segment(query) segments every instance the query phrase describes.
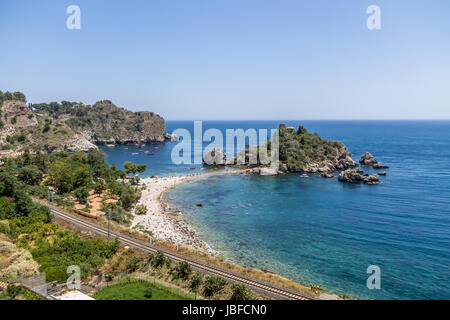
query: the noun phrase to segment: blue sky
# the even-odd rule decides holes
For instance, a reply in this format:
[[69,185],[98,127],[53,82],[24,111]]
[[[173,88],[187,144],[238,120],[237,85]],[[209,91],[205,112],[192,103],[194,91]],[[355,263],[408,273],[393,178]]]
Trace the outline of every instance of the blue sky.
[[[134,110],[153,110],[169,120],[198,119],[407,119],[450,119],[450,0],[417,1],[335,0],[160,0],[156,1],[46,0],[38,1],[0,0],[0,90],[19,90],[26,94],[29,101],[34,103],[66,100],[90,103],[108,98],[118,105]],[[382,30],[369,31],[366,27],[366,8],[373,4],[380,6]],[[66,8],[73,3],[81,7],[81,30],[67,30],[66,25]]]

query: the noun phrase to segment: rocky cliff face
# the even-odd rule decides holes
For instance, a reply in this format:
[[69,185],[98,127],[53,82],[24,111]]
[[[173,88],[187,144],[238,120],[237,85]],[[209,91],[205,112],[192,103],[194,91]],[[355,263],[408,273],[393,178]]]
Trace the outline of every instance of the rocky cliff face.
[[[133,143],[137,144],[156,143],[165,142],[166,129],[164,119],[155,113],[146,111],[138,112],[133,112],[116,106],[109,101],[101,101],[90,107],[86,107],[86,113],[77,119],[82,121],[70,121],[71,127],[75,130],[80,130],[90,134],[90,140],[97,144],[124,144]],[[85,130],[87,126],[90,130]]]
[[85,151],[102,144],[136,144],[159,143],[176,138],[167,134],[164,119],[155,113],[147,111],[133,112],[116,106],[107,100],[98,102],[92,106],[79,103],[64,102],[60,103],[41,104],[34,106],[32,111],[24,101],[11,100],[3,102],[0,108],[0,144],[7,149],[19,150],[26,146],[36,149],[43,149],[47,151]]

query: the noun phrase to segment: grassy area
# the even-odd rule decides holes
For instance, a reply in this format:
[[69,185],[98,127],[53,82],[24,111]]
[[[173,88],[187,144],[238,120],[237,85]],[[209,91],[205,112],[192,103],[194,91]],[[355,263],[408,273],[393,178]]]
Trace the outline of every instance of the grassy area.
[[[128,279],[122,280],[99,291],[93,297],[98,300],[189,300],[189,298],[177,294],[171,289],[158,284],[148,282],[143,280],[133,279]],[[152,296],[150,297],[146,296],[147,288],[152,288]]]

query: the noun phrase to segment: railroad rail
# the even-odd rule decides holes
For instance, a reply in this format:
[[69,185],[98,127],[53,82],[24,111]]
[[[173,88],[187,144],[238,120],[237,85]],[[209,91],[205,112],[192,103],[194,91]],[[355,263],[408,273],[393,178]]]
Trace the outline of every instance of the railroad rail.
[[[149,253],[153,253],[160,251],[164,253],[166,257],[176,262],[185,261],[189,263],[192,268],[202,273],[219,276],[233,282],[238,282],[245,285],[250,288],[261,293],[280,299],[303,300],[315,300],[311,296],[276,286],[266,282],[254,279],[198,261],[158,247],[153,245],[116,232],[110,231],[110,235],[116,238],[123,244],[136,249],[142,252]],[[95,233],[104,237],[108,237],[108,230],[105,228],[68,213],[61,210],[49,207],[56,218],[59,218],[79,227]]]

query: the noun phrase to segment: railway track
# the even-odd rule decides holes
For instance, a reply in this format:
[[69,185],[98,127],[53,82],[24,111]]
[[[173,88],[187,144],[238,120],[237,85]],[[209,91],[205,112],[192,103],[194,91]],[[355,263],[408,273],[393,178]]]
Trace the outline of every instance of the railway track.
[[[146,253],[153,253],[160,251],[164,253],[166,257],[176,262],[185,261],[189,263],[193,269],[203,273],[219,276],[233,282],[238,282],[245,285],[250,288],[259,292],[279,299],[302,300],[312,300],[315,298],[297,292],[286,289],[258,280],[254,279],[229,271],[200,262],[191,258],[180,255],[155,246],[151,244],[111,231],[110,235],[116,238],[125,245],[136,249]],[[108,230],[105,228],[58,209],[50,208],[55,217],[59,218],[79,227],[95,233],[104,237],[108,237]]]

